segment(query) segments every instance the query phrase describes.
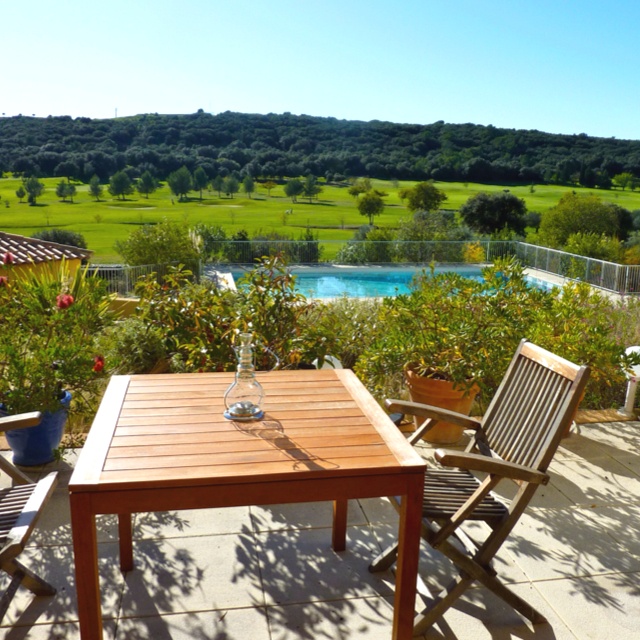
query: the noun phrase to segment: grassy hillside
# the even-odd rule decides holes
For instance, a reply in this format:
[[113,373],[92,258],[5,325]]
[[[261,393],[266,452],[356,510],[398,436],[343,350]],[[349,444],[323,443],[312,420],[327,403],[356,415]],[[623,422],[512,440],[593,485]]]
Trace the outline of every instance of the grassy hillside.
[[[59,179],[42,179],[47,188],[34,207],[20,202],[14,193],[21,183],[19,179],[4,178],[0,180],[0,230],[31,236],[36,231],[49,227],[64,228],[81,233],[85,238],[96,262],[115,262],[119,259],[113,247],[115,241],[125,239],[136,225],[152,223],[166,218],[189,225],[200,222],[223,226],[229,235],[244,228],[250,233],[277,231],[297,238],[308,225],[317,232],[320,239],[346,241],[352,236],[354,228],[366,223],[366,219],[359,214],[354,199],[349,196],[345,187],[325,186],[318,202],[310,203],[302,198],[294,204],[284,196],[282,185],[273,189],[270,196],[260,187],[251,199],[244,194],[237,194],[232,198],[220,197],[214,192],[204,192],[202,202],[194,191],[189,202],[179,203],[165,186],[147,198],[136,195],[129,196],[126,201],[115,200],[105,192],[99,203],[89,196],[86,185],[78,184],[74,203],[59,201],[54,192]],[[535,186],[533,194],[528,186],[508,187],[512,193],[524,199],[529,210],[542,212],[555,205],[561,196],[572,188],[555,186]],[[374,181],[374,186],[387,192],[385,212],[375,220],[379,226],[395,227],[408,212],[397,196],[398,188],[412,183],[402,182],[395,186],[390,182]],[[447,208],[458,209],[470,196],[482,191],[499,191],[505,187],[469,183],[453,183],[437,182],[436,186],[448,195]],[[577,193],[595,193],[603,199],[630,209],[640,209],[640,193],[615,190],[608,191],[574,188]],[[327,247],[325,258],[331,258],[335,253],[335,248]]]

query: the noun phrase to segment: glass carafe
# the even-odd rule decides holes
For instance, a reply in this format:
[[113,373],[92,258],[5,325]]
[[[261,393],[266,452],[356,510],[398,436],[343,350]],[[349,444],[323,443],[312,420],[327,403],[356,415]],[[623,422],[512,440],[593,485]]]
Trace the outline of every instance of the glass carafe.
[[256,378],[253,353],[252,333],[239,333],[240,345],[235,349],[238,360],[237,370],[234,381],[225,393],[224,398],[226,410],[224,414],[226,418],[233,420],[257,420],[263,417],[264,413],[261,408],[264,397],[264,390]]

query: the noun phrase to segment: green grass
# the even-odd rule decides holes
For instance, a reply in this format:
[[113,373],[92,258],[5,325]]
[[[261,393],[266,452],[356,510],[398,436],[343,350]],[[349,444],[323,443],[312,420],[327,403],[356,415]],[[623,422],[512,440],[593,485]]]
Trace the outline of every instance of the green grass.
[[[62,228],[81,233],[85,238],[96,262],[115,262],[120,259],[113,247],[116,240],[125,240],[136,226],[156,222],[165,218],[189,225],[200,223],[222,225],[229,235],[244,228],[250,233],[276,231],[298,238],[307,225],[312,227],[322,241],[335,240],[344,242],[352,237],[353,230],[368,221],[358,213],[355,202],[344,187],[325,186],[319,201],[310,204],[302,198],[296,203],[285,197],[282,185],[273,189],[270,196],[261,188],[250,198],[243,194],[237,194],[232,198],[220,197],[214,192],[203,192],[203,202],[195,191],[188,202],[179,203],[165,186],[147,198],[132,194],[124,201],[113,199],[106,192],[99,203],[89,196],[86,185],[76,184],[78,192],[74,204],[60,202],[54,193],[58,178],[42,179],[47,188],[34,207],[20,202],[14,193],[21,183],[19,179],[3,178],[0,182],[0,229],[29,236],[39,230],[49,227]],[[481,191],[494,192],[507,188],[515,195],[526,200],[528,210],[542,212],[555,205],[563,193],[574,190],[579,193],[595,193],[604,200],[614,202],[631,210],[640,208],[640,193],[552,186],[536,186],[533,194],[528,186],[508,187],[490,185],[437,182],[436,186],[448,194],[444,207],[457,209],[471,196]],[[384,213],[375,220],[379,226],[395,227],[409,214],[397,196],[398,188],[413,184],[403,181],[395,188],[391,182],[373,181],[374,186],[388,192]],[[334,258],[337,246],[326,245],[324,259]],[[293,214],[285,215],[288,209],[293,209]]]

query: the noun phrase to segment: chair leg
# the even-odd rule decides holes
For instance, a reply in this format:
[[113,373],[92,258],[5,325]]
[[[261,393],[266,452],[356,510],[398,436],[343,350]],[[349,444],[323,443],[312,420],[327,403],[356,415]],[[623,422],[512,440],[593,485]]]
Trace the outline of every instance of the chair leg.
[[1,623],[20,584],[24,576],[19,570],[15,572],[10,583],[0,599],[0,623]]
[[488,575],[480,580],[480,582],[523,616],[534,624],[541,624],[547,622],[547,618],[508,588],[494,576]]
[[369,571],[373,573],[386,570],[388,569],[396,562],[398,554],[398,542],[390,546],[377,556],[369,566]]
[[[470,577],[458,576],[442,591],[428,602],[428,606],[416,616],[414,626],[414,635],[424,634],[451,606],[462,594],[469,586],[474,581]],[[420,594],[423,598],[425,594]]]
[[55,595],[56,589],[50,584],[38,576],[14,558],[6,563],[1,568],[11,575],[22,574],[22,586],[28,589],[38,596],[48,596]]
[[39,596],[47,596],[56,594],[56,589],[51,585],[37,576],[18,561],[14,559],[2,564],[2,569],[6,571],[12,578],[9,585],[0,598],[0,623],[1,623],[20,585],[24,586]]

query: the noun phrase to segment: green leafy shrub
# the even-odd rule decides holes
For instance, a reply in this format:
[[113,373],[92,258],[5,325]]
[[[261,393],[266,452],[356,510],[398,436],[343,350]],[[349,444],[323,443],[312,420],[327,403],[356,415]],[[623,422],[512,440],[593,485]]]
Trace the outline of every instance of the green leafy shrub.
[[485,283],[475,282],[453,274],[426,275],[418,280],[415,290],[408,295],[385,299],[375,320],[374,338],[357,362],[356,371],[370,391],[379,399],[403,392],[403,369],[410,366],[421,375],[452,381],[462,388],[478,384],[482,390],[481,403],[485,408],[497,388],[519,341],[526,338],[573,362],[591,366],[591,374],[582,407],[602,409],[620,405],[625,391],[625,370],[638,358],[624,356],[625,347],[640,340],[639,330],[622,329],[628,325],[638,327],[640,303],[616,304],[584,283],[569,283],[556,292],[540,291],[527,286],[520,266],[511,261],[504,261],[484,270]]
[[378,299],[349,298],[345,296],[326,302],[319,302],[309,308],[303,319],[305,324],[304,335],[309,348],[303,355],[303,361],[311,362],[317,358],[321,360],[328,354],[338,358],[345,368],[353,368],[357,360],[365,351],[370,344],[375,334],[375,320],[383,303]]
[[16,272],[4,261],[8,274],[0,279],[0,399],[10,414],[28,411],[56,411],[59,407],[59,393],[64,390],[71,392],[73,399],[72,409],[82,411],[92,407],[108,366],[96,345],[95,338],[113,321],[109,311],[104,282],[98,278],[88,276],[86,269],[79,269],[72,275],[64,264],[60,269],[49,269],[36,273]]
[[540,307],[529,333],[531,340],[567,359],[579,364],[588,364],[592,369],[582,406],[590,408],[607,408],[622,405],[626,384],[625,369],[636,363],[637,357],[623,354],[628,343],[616,332],[615,317],[623,309],[585,283],[567,283],[558,295],[551,295],[547,304]]
[[46,241],[73,246],[84,249],[88,248],[85,238],[79,233],[63,229],[52,228],[39,231],[33,234],[31,237]]
[[[218,288],[211,282],[194,283],[188,270],[174,267],[160,284],[154,276],[144,279],[138,286],[137,292],[140,297],[138,320],[156,334],[162,336],[162,348],[172,371],[227,371],[235,369],[236,360],[233,348],[239,332],[251,332],[258,347],[256,354],[257,369],[271,369],[279,362],[282,367],[296,368],[306,358],[316,353],[309,343],[312,335],[304,321],[310,305],[304,296],[295,292],[294,278],[278,256],[264,261],[238,282],[238,292]],[[122,367],[133,367],[137,363],[127,363],[124,348],[118,347],[123,356]],[[125,326],[122,331],[139,330],[138,324],[133,328]],[[118,343],[126,341],[126,337],[116,339]]]
[[145,225],[132,232],[126,240],[116,242],[115,249],[128,265],[147,265],[181,263],[190,265],[198,261],[200,256],[198,246],[189,230],[181,224],[167,220],[165,220],[157,224]]
[[404,368],[410,368],[422,376],[450,381],[463,390],[475,384],[481,387],[485,401],[490,399],[499,383],[518,343],[527,333],[537,307],[543,303],[544,293],[528,288],[521,267],[514,261],[503,261],[483,271],[484,281],[473,280],[454,273],[425,272],[415,280],[415,286],[411,293],[393,298],[385,298],[376,320],[375,337],[356,364],[356,371],[369,389],[380,399],[401,388]]
[[[154,274],[144,279],[137,285],[136,292],[141,298],[137,318],[153,332],[162,336],[164,353],[171,359],[173,370],[198,371],[221,371],[230,370],[234,359],[231,336],[234,318],[234,292],[218,289],[211,282],[193,283],[191,272],[183,268],[171,268],[160,284]],[[122,366],[130,366],[125,361]]]
[[141,374],[163,369],[167,358],[167,353],[163,334],[159,327],[144,322],[141,318],[133,316],[125,319],[115,326],[109,327],[99,339],[100,351],[104,354],[105,360],[109,362],[111,370],[117,374]]

